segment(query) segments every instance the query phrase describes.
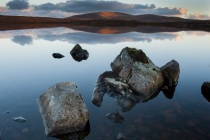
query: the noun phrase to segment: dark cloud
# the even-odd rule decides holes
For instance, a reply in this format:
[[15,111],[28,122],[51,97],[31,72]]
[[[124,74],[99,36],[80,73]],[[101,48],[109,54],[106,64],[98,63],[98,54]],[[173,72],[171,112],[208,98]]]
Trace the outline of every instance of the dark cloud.
[[23,36],[14,36],[12,39],[12,41],[19,44],[23,46],[28,44],[32,44],[32,42],[33,40],[31,36],[27,36],[21,35]]
[[7,8],[13,10],[19,10],[28,9],[29,8],[29,4],[27,0],[13,0],[7,3],[6,4]]
[[[157,11],[155,10],[162,12],[161,11],[165,13],[165,10],[169,10],[170,12],[170,9],[163,9],[155,8],[157,7],[153,4],[149,5],[148,4],[144,5],[138,4],[128,4],[115,1],[96,1],[92,0],[90,1],[68,1],[64,3],[53,4],[51,3],[46,3],[35,7],[36,10],[58,10],[66,12],[70,12],[83,13],[91,12],[108,11],[123,12],[127,13],[136,14],[140,14],[141,12],[145,12],[145,10],[150,10],[154,12]],[[174,12],[176,13],[180,11],[177,8],[175,11],[175,8],[173,12]]]

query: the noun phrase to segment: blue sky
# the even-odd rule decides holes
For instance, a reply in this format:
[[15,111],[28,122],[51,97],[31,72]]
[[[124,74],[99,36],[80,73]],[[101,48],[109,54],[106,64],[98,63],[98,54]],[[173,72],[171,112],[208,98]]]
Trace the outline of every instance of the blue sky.
[[210,19],[210,0],[178,0],[180,1],[172,0],[117,0],[113,1],[113,0],[68,0],[70,1],[62,0],[0,0],[0,14],[5,15],[15,15],[34,16],[38,16],[63,17],[67,17],[72,15],[90,12],[107,11],[115,11],[120,12],[137,15],[138,14],[155,14],[169,16],[176,16],[185,18],[202,19]]

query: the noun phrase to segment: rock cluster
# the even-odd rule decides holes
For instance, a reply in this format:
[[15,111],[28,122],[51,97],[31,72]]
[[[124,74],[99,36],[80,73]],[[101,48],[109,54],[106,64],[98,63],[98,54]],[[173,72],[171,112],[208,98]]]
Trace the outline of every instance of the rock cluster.
[[164,85],[164,93],[168,99],[172,98],[175,90],[175,87],[178,81],[180,72],[179,65],[174,59],[162,67],[160,68],[154,65],[153,63],[146,55],[142,50],[138,50],[134,48],[130,48],[126,47],[121,52],[115,59],[111,64],[112,71],[109,72],[105,72],[99,76],[98,80],[95,87],[92,98],[92,102],[97,106],[101,106],[103,99],[104,94],[107,93],[116,100],[118,104],[122,109],[124,111],[128,111],[134,107],[136,103],[140,102],[144,102],[150,99],[155,97],[159,92]]

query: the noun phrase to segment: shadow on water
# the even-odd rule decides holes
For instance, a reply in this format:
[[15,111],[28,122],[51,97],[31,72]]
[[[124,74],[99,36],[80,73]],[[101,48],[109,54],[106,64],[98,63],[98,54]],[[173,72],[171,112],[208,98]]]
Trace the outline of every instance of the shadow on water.
[[54,137],[61,140],[82,140],[86,138],[84,137],[87,137],[90,133],[90,125],[89,120],[86,125],[84,130],[83,131],[79,131],[75,132],[62,135],[56,136]]

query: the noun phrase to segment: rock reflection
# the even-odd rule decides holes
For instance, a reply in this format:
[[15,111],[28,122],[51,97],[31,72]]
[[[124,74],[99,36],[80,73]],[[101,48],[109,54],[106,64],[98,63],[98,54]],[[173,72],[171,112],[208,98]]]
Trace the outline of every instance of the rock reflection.
[[201,87],[202,94],[207,101],[210,102],[210,82],[204,82]]
[[86,125],[84,130],[83,131],[79,131],[71,133],[69,133],[62,135],[56,136],[55,138],[62,140],[82,140],[86,138],[84,137],[87,137],[89,135],[90,131],[90,125],[89,120]]
[[121,52],[115,59],[111,64],[112,70],[114,71],[107,71],[100,75],[97,81],[93,94],[92,99],[92,103],[99,107],[100,107],[103,100],[104,94],[107,94],[115,100],[120,108],[124,111],[128,111],[132,109],[137,103],[141,102],[145,102],[154,98],[159,94],[161,90],[162,90],[167,99],[172,99],[175,91],[176,86],[178,82],[179,76],[180,71],[178,61],[177,63],[174,59],[162,67],[160,68],[154,65],[150,59],[146,55],[142,50],[136,50],[135,48],[131,48],[125,47]]

